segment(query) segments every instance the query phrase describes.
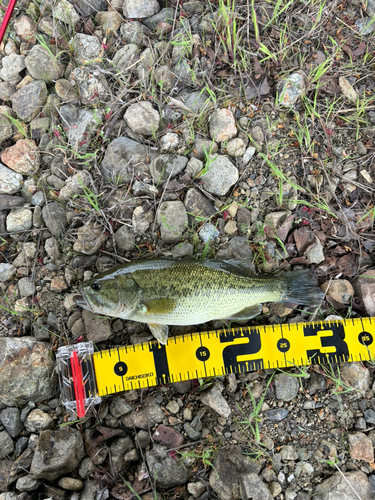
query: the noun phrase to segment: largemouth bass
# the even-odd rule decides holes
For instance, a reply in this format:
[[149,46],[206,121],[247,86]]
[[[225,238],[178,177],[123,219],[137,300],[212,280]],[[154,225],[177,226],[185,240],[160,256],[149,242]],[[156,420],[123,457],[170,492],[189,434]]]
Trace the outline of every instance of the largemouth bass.
[[216,319],[239,320],[249,319],[261,313],[263,302],[287,302],[296,304],[319,305],[323,297],[323,293],[315,284],[314,276],[307,270],[288,272],[270,277],[261,277],[250,275],[250,269],[246,261],[234,259],[224,260],[211,259],[200,261],[172,259],[156,259],[139,261],[119,266],[92,278],[84,283],[79,289],[81,296],[75,299],[76,304],[95,313],[141,322],[148,324],[153,335],[160,343],[165,344],[168,338],[168,325],[192,325],[204,323]]

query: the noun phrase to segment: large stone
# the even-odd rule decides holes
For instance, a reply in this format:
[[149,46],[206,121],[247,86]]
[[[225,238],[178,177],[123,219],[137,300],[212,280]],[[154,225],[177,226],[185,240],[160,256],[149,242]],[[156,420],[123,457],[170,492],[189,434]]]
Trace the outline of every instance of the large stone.
[[89,106],[95,106],[108,100],[110,96],[108,89],[108,84],[103,74],[89,66],[79,66],[74,69],[71,74],[71,79],[78,85],[80,99],[83,104]]
[[160,206],[157,213],[157,221],[160,227],[161,235],[162,240],[168,243],[174,243],[180,240],[181,236],[188,226],[188,217],[184,205],[181,201],[170,201],[166,202],[163,202]]
[[9,56],[5,56],[2,60],[2,68],[0,72],[0,78],[5,81],[9,82],[16,79],[21,71],[25,68],[25,56],[16,54],[12,52]]
[[1,155],[1,161],[7,166],[19,174],[30,175],[34,174],[39,168],[39,152],[36,143],[32,140],[26,139],[22,139],[17,141],[14,145],[5,149]]
[[299,389],[299,383],[298,378],[291,376],[287,374],[277,374],[274,379],[275,386],[276,398],[283,401],[289,401],[293,399],[297,396]]
[[130,68],[134,66],[135,61],[137,61],[139,52],[137,45],[133,44],[127,44],[118,51],[117,51],[112,60],[112,62],[117,72],[119,72],[123,74],[127,74],[130,70]]
[[64,102],[72,101],[76,101],[78,99],[78,95],[75,90],[74,88],[68,80],[62,79],[60,79],[56,81],[55,85],[55,89],[56,93],[60,99]]
[[8,433],[7,431],[3,431],[1,432],[0,433],[0,459],[2,459],[9,455],[13,452],[14,448],[14,444],[12,439]]
[[131,228],[125,225],[122,225],[116,232],[114,236],[117,245],[121,250],[128,251],[133,250],[135,245],[135,238],[134,233]]
[[123,23],[120,29],[121,34],[127,44],[134,44],[138,46],[138,47],[142,45],[144,35],[147,30],[144,25],[137,21],[132,21],[134,22]]
[[12,97],[12,109],[17,114],[18,118],[26,122],[30,121],[38,115],[47,99],[47,90],[45,82],[40,80],[36,80],[20,88]]
[[161,423],[164,418],[164,413],[158,404],[156,403],[151,398],[146,400],[141,408],[126,415],[122,420],[123,425],[128,429],[139,428],[147,430],[153,427],[157,423]]
[[279,105],[290,107],[305,93],[308,81],[306,75],[303,71],[297,71],[285,79],[281,84],[279,90]]
[[9,434],[12,438],[16,438],[20,434],[23,429],[23,425],[20,419],[20,413],[17,407],[7,407],[1,411],[0,415],[0,419],[5,428]]
[[28,230],[32,227],[32,221],[33,215],[30,209],[20,209],[19,210],[15,210],[9,213],[6,219],[6,223],[7,231],[12,232],[20,232]]
[[14,29],[20,39],[30,44],[35,44],[36,40],[35,34],[36,30],[36,26],[34,21],[29,17],[25,15],[21,15],[15,20],[14,25]]
[[205,189],[212,194],[219,196],[223,196],[227,194],[229,190],[238,180],[238,170],[227,157],[219,155],[213,155],[209,160],[208,170],[201,178],[204,188]]
[[12,137],[15,129],[14,128],[10,119],[14,113],[13,112],[8,106],[0,106],[0,143]]
[[[247,456],[243,455],[240,446],[230,445],[225,447],[220,448],[215,455],[213,466],[209,479],[210,485],[217,495],[220,500],[239,500],[241,496],[240,490],[242,477],[249,474],[258,474],[260,471],[260,467],[256,461],[252,460]],[[268,500],[266,496],[264,500]]]
[[65,232],[65,228],[67,221],[66,213],[63,207],[59,203],[53,202],[44,206],[42,210],[42,216],[45,224],[49,230],[54,236],[59,237]]
[[60,198],[64,200],[71,200],[80,195],[84,193],[84,189],[85,187],[89,188],[91,180],[90,174],[85,171],[78,171],[77,173],[67,179],[64,186],[60,192]]
[[79,15],[78,14],[71,3],[67,0],[59,0],[57,4],[54,6],[53,13],[55,18],[61,21],[66,24],[72,28],[74,28],[79,19]]
[[40,433],[37,447],[35,451],[30,471],[31,477],[35,479],[45,479],[49,481],[53,481],[63,474],[73,471],[80,463],[84,455],[84,450],[82,437],[80,432],[72,428],[61,428],[56,431],[46,430]]
[[372,442],[370,437],[360,432],[348,435],[350,451],[350,455],[353,460],[361,460],[366,461],[370,463],[374,463],[374,451]]
[[334,300],[339,303],[345,304],[349,304],[354,294],[354,290],[351,284],[348,280],[343,280],[339,280],[327,281],[322,284],[321,288],[323,292],[328,294]]
[[114,11],[110,11],[106,12],[98,12],[95,17],[98,24],[103,30],[105,33],[109,32],[113,32],[117,31],[120,27],[122,23],[122,17],[118,12]]
[[54,368],[54,362],[49,344],[35,341],[32,337],[22,337],[20,338],[0,338],[0,402],[10,406],[15,406],[18,401],[26,401],[39,402],[47,399],[51,397],[53,385],[52,372]]
[[15,193],[21,189],[23,179],[22,175],[21,175],[6,167],[0,163],[0,195],[5,194],[11,195]]
[[146,459],[151,475],[159,486],[166,489],[175,486],[183,484],[187,481],[189,473],[188,469],[175,458],[168,453],[163,447],[155,445],[152,450],[146,451]]
[[4,282],[12,278],[16,272],[17,269],[12,265],[7,263],[0,263],[0,282]]
[[99,57],[102,47],[102,45],[98,38],[94,36],[81,33],[77,33],[72,41],[72,45],[75,51],[77,60],[79,64],[84,64],[92,62]]
[[186,157],[177,155],[167,154],[162,154],[155,158],[151,161],[150,169],[153,179],[156,184],[163,183],[167,180],[174,177],[185,169],[188,161]]
[[134,132],[145,135],[149,136],[155,134],[159,126],[160,120],[160,116],[157,110],[156,111],[149,101],[143,101],[131,105],[127,108],[124,117],[128,125]]
[[187,192],[184,202],[187,212],[192,215],[200,219],[201,218],[205,219],[216,213],[216,210],[214,206],[210,201],[199,189],[195,188],[190,188]]
[[117,184],[125,182],[130,182],[134,174],[145,169],[145,161],[147,154],[147,148],[143,145],[126,137],[120,137],[113,140],[108,146],[102,161],[100,167],[104,180]]
[[355,292],[358,297],[362,302],[365,307],[367,313],[369,317],[375,316],[375,270],[374,269],[370,270],[367,270],[361,275],[356,278],[353,283],[354,288]]
[[96,316],[87,310],[82,310],[82,316],[84,323],[87,339],[87,340],[95,343],[107,340],[111,336],[111,331],[109,319],[105,318],[100,318]]
[[107,239],[104,228],[99,224],[93,222],[85,225],[79,228],[77,232],[77,240],[72,247],[75,252],[83,253],[87,255],[91,255],[98,251],[105,243]]
[[79,10],[84,17],[95,16],[99,12],[106,11],[108,7],[108,4],[106,0],[72,0],[72,4],[77,6]]
[[102,121],[102,111],[94,109],[95,110],[87,109],[77,108],[72,104],[62,106],[60,112],[64,119],[64,123],[69,144],[77,151],[88,148],[90,145],[90,138]]
[[360,500],[372,500],[370,489],[369,481],[366,475],[361,471],[351,471],[346,473],[338,472],[329,478],[323,481],[315,487],[311,498],[315,500],[358,500],[358,491],[360,494]]
[[210,134],[211,138],[217,142],[222,142],[227,141],[233,138],[237,135],[237,130],[234,117],[231,111],[224,109],[220,109],[213,112],[210,118]]
[[132,215],[132,219],[133,229],[135,234],[144,234],[148,229],[150,225],[155,219],[155,215],[154,211],[150,210],[145,210],[144,206],[136,207]]
[[152,16],[160,11],[160,6],[157,0],[124,0],[123,7],[123,12],[125,17],[129,19],[140,19]]
[[201,394],[201,402],[206,405],[220,415],[221,417],[228,418],[231,413],[231,410],[227,402],[222,395],[220,388],[216,385],[215,385],[209,389]]
[[248,473],[240,476],[240,492],[242,500],[272,500],[273,497],[268,489],[261,479],[257,474],[252,473]]
[[57,56],[55,56],[46,48],[39,45],[35,45],[25,59],[25,65],[31,76],[36,80],[41,80],[47,83],[51,83],[52,81],[60,79],[64,73],[65,67],[59,60]]
[[347,363],[340,366],[341,376],[345,382],[355,389],[363,393],[367,391],[370,387],[372,381],[370,371],[361,363]]

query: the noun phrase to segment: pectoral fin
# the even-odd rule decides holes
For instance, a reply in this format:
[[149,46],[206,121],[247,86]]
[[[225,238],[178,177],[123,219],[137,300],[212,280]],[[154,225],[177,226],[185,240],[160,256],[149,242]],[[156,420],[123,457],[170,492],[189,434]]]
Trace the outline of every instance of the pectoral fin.
[[159,342],[159,343],[164,345],[167,343],[168,337],[168,332],[169,330],[167,325],[152,324],[148,324],[149,327],[153,335]]
[[262,306],[261,304],[257,304],[253,306],[251,306],[242,310],[236,314],[230,317],[224,319],[235,320],[241,320],[250,319],[258,315],[262,312]]

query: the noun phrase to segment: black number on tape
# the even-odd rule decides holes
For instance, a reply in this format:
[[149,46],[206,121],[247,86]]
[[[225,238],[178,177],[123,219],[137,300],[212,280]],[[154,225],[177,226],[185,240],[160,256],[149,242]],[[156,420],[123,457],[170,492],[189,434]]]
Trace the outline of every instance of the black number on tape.
[[[225,368],[228,373],[233,372],[256,370],[263,369],[263,358],[237,362],[237,356],[249,355],[253,355],[260,351],[261,347],[261,339],[259,330],[255,329],[243,329],[243,331],[238,330],[226,332],[226,335],[223,331],[220,335],[220,343],[233,343],[233,345],[226,346],[223,350],[223,359]],[[237,339],[242,339],[247,337],[248,341],[246,344],[237,344],[235,343]]]
[[[345,331],[342,324],[325,324],[321,325],[308,325],[304,327],[304,337],[316,336],[320,333],[321,349],[315,349],[307,350],[306,353],[309,358],[315,357],[328,359],[333,362],[339,361],[341,362],[345,362],[349,360],[349,352],[347,344],[344,340],[345,338]],[[330,347],[335,347],[336,352],[326,354],[324,348],[328,348]],[[322,336],[323,331],[332,332],[333,335]]]
[[284,353],[288,351],[290,348],[290,343],[288,339],[280,338],[277,343],[277,347],[279,351]]

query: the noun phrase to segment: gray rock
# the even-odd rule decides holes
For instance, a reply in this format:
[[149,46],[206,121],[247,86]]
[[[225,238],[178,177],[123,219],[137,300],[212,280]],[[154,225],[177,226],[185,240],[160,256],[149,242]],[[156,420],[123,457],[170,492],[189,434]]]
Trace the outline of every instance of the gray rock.
[[19,232],[27,230],[32,227],[32,214],[31,210],[27,209],[19,209],[21,210],[16,210],[9,213],[6,219],[6,223],[7,231],[12,232]]
[[312,497],[315,500],[329,500],[334,499],[341,500],[358,500],[358,493],[359,491],[361,500],[370,500],[371,498],[369,481],[366,475],[361,471],[349,471],[351,472],[340,473],[338,472],[329,478],[323,481],[315,487]]
[[218,109],[211,114],[209,127],[210,129],[210,134],[211,138],[217,142],[222,142],[227,141],[237,136],[237,130],[234,117],[232,112],[226,109]]
[[367,0],[365,4],[365,9],[368,14],[372,16],[375,16],[375,1],[373,0]]
[[147,154],[147,150],[145,146],[125,137],[119,137],[111,142],[107,148],[102,162],[101,163],[100,167],[104,180],[113,182],[116,184],[130,181],[132,179],[133,175],[145,169],[145,159]]
[[139,50],[136,44],[128,44],[123,47],[118,51],[117,51],[112,60],[112,62],[117,72],[119,72],[123,74],[127,74],[131,69],[134,65],[135,61],[139,58]]
[[204,482],[198,482],[194,483],[189,483],[187,487],[188,488],[188,492],[195,498],[198,498],[205,492],[206,488],[205,484],[202,483]]
[[[10,471],[12,467],[12,463],[10,460],[4,459],[5,460],[0,460],[0,491],[5,492],[8,490],[8,483]],[[3,500],[8,500],[7,498]],[[9,500],[13,500],[12,498]]]
[[70,81],[64,79],[60,79],[56,81],[55,86],[56,93],[57,95],[63,102],[76,101],[78,100],[78,95],[75,90],[73,86],[71,85]]
[[222,395],[219,386],[215,384],[215,385],[206,391],[201,394],[201,402],[206,405],[217,413],[224,418],[228,418],[231,413],[231,409],[225,399]]
[[327,384],[326,380],[323,375],[320,374],[315,371],[311,371],[310,379],[308,380],[307,385],[307,391],[308,389],[310,395],[314,394],[318,391],[325,391],[327,388]]
[[193,69],[189,64],[187,60],[183,59],[182,58],[173,68],[173,72],[178,79],[183,83],[186,85],[192,85],[196,84],[196,77],[195,73]]
[[186,211],[190,214],[200,218],[207,218],[216,213],[216,210],[214,206],[202,192],[196,188],[190,188],[187,192],[184,202],[186,209]]
[[4,100],[5,101],[9,101],[11,100],[13,95],[16,93],[17,89],[18,80],[20,80],[20,77],[19,77],[11,81],[8,81],[0,82],[0,99]]
[[52,427],[54,421],[52,417],[47,413],[37,408],[31,411],[27,417],[25,421],[25,427],[29,432],[38,433],[51,427]]
[[8,433],[12,438],[16,438],[20,434],[23,429],[23,425],[20,419],[20,413],[18,408],[12,407],[7,407],[1,411],[0,415],[0,419],[5,428]]
[[35,479],[45,479],[51,481],[56,479],[63,474],[73,471],[80,463],[84,455],[84,450],[82,437],[80,432],[72,428],[61,428],[56,431],[46,430],[41,432],[31,465],[30,472],[31,477]]
[[168,243],[174,243],[180,239],[183,233],[188,228],[188,217],[184,205],[181,201],[171,201],[167,202],[163,202],[160,206],[157,213],[157,222],[160,226],[161,236],[162,240]]
[[83,253],[87,255],[91,255],[97,252],[106,242],[107,238],[104,227],[99,224],[93,222],[83,226],[78,229],[77,234],[77,239],[73,246],[73,250],[76,252]]
[[167,450],[160,446],[155,445],[152,450],[146,451],[146,459],[150,473],[156,482],[156,484],[165,489],[175,486],[183,484],[187,481],[189,473],[187,468],[180,464],[178,460],[169,455]]
[[0,402],[10,406],[14,406],[17,400],[26,401],[39,402],[50,398],[53,386],[56,381],[52,378],[52,373],[54,366],[54,361],[48,343],[38,342],[33,338],[29,337],[24,337],[20,338],[0,338],[0,351],[2,355],[0,359]]
[[78,21],[79,20],[79,16],[71,3],[67,0],[59,0],[57,4],[54,6],[53,13],[55,18],[62,22],[66,24],[73,29]]
[[91,341],[95,343],[106,340],[110,337],[111,333],[110,323],[108,319],[104,318],[100,318],[96,316],[87,310],[82,310],[82,317],[84,322],[86,334],[88,341]]
[[130,19],[139,19],[146,18],[155,14],[160,11],[160,6],[157,0],[124,0],[123,6],[123,10],[124,16]]
[[71,107],[74,105],[66,105],[61,107],[61,113],[64,118],[64,123],[69,144],[71,144],[75,150],[79,150],[86,149],[90,144],[90,138],[102,121],[102,112],[95,109],[94,110],[86,109],[77,109],[77,113],[75,117],[65,115],[64,111],[68,106]]
[[31,202],[32,205],[41,207],[46,203],[46,199],[44,194],[43,191],[37,191],[32,197],[30,202]]
[[197,416],[196,416],[191,423],[185,423],[184,425],[184,429],[189,438],[195,440],[195,439],[199,439],[201,436],[202,427],[202,423],[199,417]]
[[48,51],[46,48],[38,44],[31,49],[29,54],[25,58],[25,65],[31,76],[36,80],[40,80],[46,83],[50,83],[61,78],[66,67],[60,62],[58,58]]
[[181,96],[183,97],[185,106],[187,106],[193,113],[197,113],[202,110],[206,110],[212,107],[212,103],[209,96],[206,92],[198,91],[192,92],[181,92]]
[[52,202],[44,206],[42,210],[42,216],[45,224],[48,229],[54,236],[59,237],[63,235],[67,222],[66,212],[62,206],[56,202]]
[[205,223],[201,228],[199,232],[199,236],[203,243],[208,243],[209,241],[213,241],[218,238],[220,234],[219,232],[213,224],[209,223]]
[[21,71],[25,68],[25,56],[12,53],[8,56],[3,57],[2,62],[2,68],[0,72],[0,78],[5,81],[11,81],[16,79]]
[[281,449],[280,456],[281,454],[281,459],[286,461],[289,460],[297,460],[298,456],[298,455],[294,448],[290,445],[284,445],[286,446],[282,446]]
[[162,91],[168,92],[174,87],[175,83],[175,77],[173,73],[166,64],[161,66],[158,66],[154,71],[155,76],[156,84],[164,90]]
[[116,232],[114,236],[117,245],[120,249],[125,251],[129,251],[134,249],[135,242],[135,238],[134,233],[131,228],[125,225],[122,225]]
[[307,85],[307,78],[306,74],[302,71],[297,71],[285,79],[281,84],[279,90],[279,104],[283,106],[292,106],[305,92]]
[[35,287],[34,282],[29,278],[26,277],[19,279],[18,284],[19,292],[22,298],[23,297],[28,297],[32,296],[35,292]]
[[235,138],[229,141],[228,141],[226,149],[228,154],[233,157],[239,157],[244,155],[246,151],[246,146],[242,139],[240,138]]
[[18,196],[0,195],[0,210],[8,210],[19,207],[25,203],[25,199],[22,197]]
[[107,11],[108,5],[106,0],[73,0],[72,3],[77,6],[84,17],[95,16],[98,12]]
[[325,258],[324,253],[323,247],[319,239],[315,236],[315,244],[306,252],[306,256],[310,261],[313,264],[318,264],[324,261]]
[[200,177],[205,189],[212,194],[219,196],[223,196],[227,194],[229,190],[238,180],[238,170],[227,157],[219,155],[210,156],[208,170],[205,174]]
[[189,161],[186,167],[185,171],[193,180],[200,173],[203,168],[203,162],[197,158],[192,157]]
[[311,475],[314,473],[314,468],[309,462],[301,461],[296,464],[296,467],[294,473],[296,477]]
[[134,411],[122,418],[122,423],[126,428],[133,429],[134,427],[139,428],[146,430],[153,427],[157,423],[161,423],[164,418],[164,413],[158,404],[153,401],[153,399],[147,399],[144,403],[143,407],[136,412]]
[[125,397],[121,396],[117,397],[116,397],[111,401],[110,405],[110,409],[109,407],[111,413],[114,418],[119,418],[131,412],[132,411],[132,407],[127,403]]
[[16,488],[21,492],[26,492],[33,491],[39,488],[40,484],[40,482],[32,478],[31,478],[30,474],[25,476],[21,477],[17,480],[16,484]]
[[193,255],[194,252],[194,248],[192,244],[186,241],[185,241],[178,244],[174,247],[171,250],[172,256],[175,258],[180,258],[185,256],[189,256]]
[[169,23],[173,22],[174,16],[174,9],[169,7],[170,8],[164,8],[148,18],[143,20],[143,24],[152,31],[156,30],[158,23]]
[[[253,474],[257,475],[260,471],[260,465],[254,460],[250,460],[248,456],[243,455],[240,446],[230,445],[221,448],[216,452],[212,470],[209,479],[210,485],[217,495],[220,500],[239,500],[241,497],[241,478],[249,474]],[[247,500],[252,497],[246,497]]]
[[215,141],[206,139],[199,135],[195,139],[193,147],[193,151],[190,155],[190,157],[194,157],[202,160],[206,160],[207,156],[215,154],[218,150],[218,146]]
[[144,430],[140,430],[136,435],[136,436],[135,440],[138,446],[142,449],[146,448],[149,445],[150,441],[150,433]]
[[132,450],[134,449],[134,444],[132,439],[128,436],[118,438],[114,441],[110,447],[111,455],[111,459],[115,472],[119,473],[124,470],[127,464],[125,460],[124,461],[124,456]]
[[276,408],[278,409],[269,410],[265,411],[265,417],[266,419],[274,422],[278,422],[286,418],[290,411],[284,408]]
[[375,29],[375,19],[371,17],[366,17],[362,18],[359,18],[355,21],[356,27],[359,33],[364,36],[371,34]]
[[355,389],[362,392],[366,392],[370,387],[372,382],[371,377],[370,371],[361,363],[349,363],[340,365],[341,376],[346,383]]
[[165,135],[161,137],[159,145],[160,152],[163,153],[172,153],[174,152],[178,149],[179,145],[179,138],[178,134],[172,133],[166,133]]
[[0,432],[0,459],[2,459],[13,452],[14,448],[14,444],[12,439],[8,433],[7,431],[4,431]]
[[229,248],[231,257],[239,259],[243,259],[247,261],[247,266],[252,262],[253,254],[249,242],[247,238],[240,236],[232,238],[229,244]]
[[295,398],[297,395],[300,387],[298,378],[285,374],[276,374],[274,380],[275,386],[276,398],[283,401],[289,401]]
[[95,500],[97,492],[97,489],[94,482],[89,480],[88,480],[84,482],[84,484],[83,488],[80,493],[80,500]]
[[187,164],[188,160],[186,157],[177,155],[168,154],[164,154],[158,156],[151,161],[150,169],[153,179],[156,184],[163,183],[169,178],[173,178],[184,170]]
[[80,171],[75,174],[67,179],[64,186],[61,188],[60,195],[61,200],[73,200],[76,196],[84,193],[84,187],[88,187],[91,186],[91,177],[89,173],[85,171]]
[[10,195],[15,193],[21,189],[23,179],[22,175],[17,173],[0,163],[0,194],[6,194]]
[[24,86],[15,93],[12,97],[12,109],[17,114],[18,118],[26,122],[30,121],[38,115],[47,99],[47,91],[46,84],[40,80],[36,80]]
[[155,219],[155,215],[154,211],[150,210],[145,210],[143,206],[136,207],[132,215],[132,219],[133,229],[135,234],[144,234],[148,229],[150,225]]
[[85,64],[91,62],[99,57],[102,48],[100,40],[96,37],[91,35],[87,35],[82,33],[77,33],[71,41],[74,50],[79,64]]
[[134,132],[148,136],[155,134],[159,126],[160,120],[160,116],[157,110],[154,109],[152,105],[149,101],[143,101],[130,105],[127,109],[125,113],[124,118],[128,125]]
[[120,33],[125,40],[127,44],[134,44],[138,46],[142,46],[143,39],[145,32],[146,28],[141,23],[137,21],[127,23],[123,23],[120,29]]
[[0,106],[0,142],[2,142],[12,137],[14,132],[13,126],[8,116],[12,116],[13,113],[11,109],[7,106]]
[[71,79],[77,84],[81,101],[84,105],[93,106],[93,107],[108,100],[109,99],[108,84],[103,74],[89,66],[81,66],[74,69],[71,74]]
[[6,263],[0,263],[0,282],[4,282],[7,281],[12,278],[15,274],[17,270],[13,265]]
[[248,473],[241,476],[240,481],[240,494],[242,500],[272,500],[273,498],[270,492],[261,479],[257,474],[252,473]]

